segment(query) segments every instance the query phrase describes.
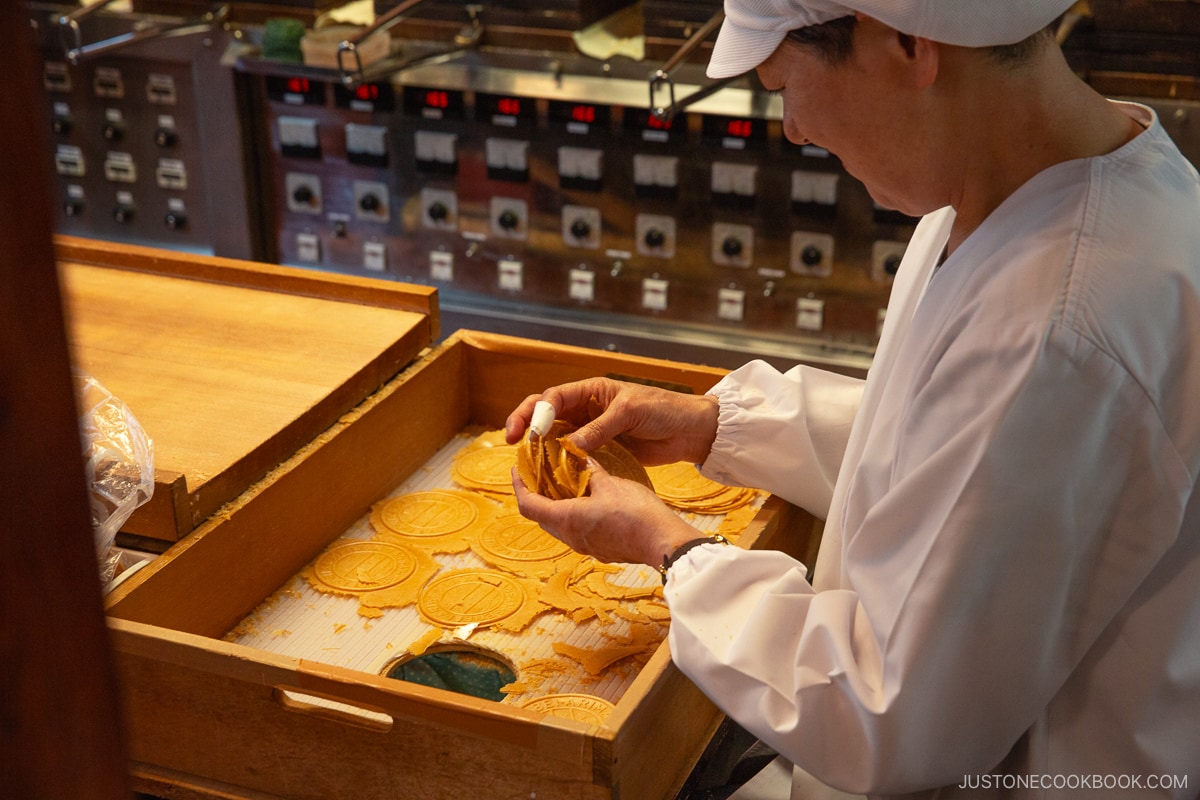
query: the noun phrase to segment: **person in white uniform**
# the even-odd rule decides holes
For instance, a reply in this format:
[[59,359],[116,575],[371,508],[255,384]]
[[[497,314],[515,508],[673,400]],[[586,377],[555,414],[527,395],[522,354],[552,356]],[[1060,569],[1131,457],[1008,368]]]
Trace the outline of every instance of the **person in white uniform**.
[[756,69],[763,86],[782,93],[786,137],[830,149],[881,204],[922,218],[899,268],[874,361],[865,382],[802,365],[783,373],[753,361],[696,397],[598,378],[550,388],[515,408],[506,425],[510,442],[520,438],[539,398],[582,427],[571,438],[588,451],[615,437],[648,464],[690,459],[716,480],[767,489],[826,520],[811,586],[804,565],[778,552],[747,551],[706,539],[643,488],[595,469],[589,497],[555,502],[531,493],[513,476],[521,512],[576,549],[604,560],[662,565],[672,620],[669,638],[674,661],[722,710],[797,766],[839,790],[876,796],[1010,797],[1195,797],[1200,791],[1200,354],[1200,180],[1146,107],[1106,100],[1075,76],[1054,39],[1052,26],[1070,0],[726,0],[726,15],[708,70],[716,78]]

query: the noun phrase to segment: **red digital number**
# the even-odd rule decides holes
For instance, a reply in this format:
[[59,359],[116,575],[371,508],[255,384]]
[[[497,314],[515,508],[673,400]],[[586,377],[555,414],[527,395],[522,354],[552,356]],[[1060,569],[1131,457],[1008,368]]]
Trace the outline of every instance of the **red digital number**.
[[354,92],[356,99],[364,101],[376,101],[379,96],[379,86],[372,84],[361,84],[356,88]]
[[749,138],[752,134],[753,124],[751,120],[743,120],[730,120],[727,126],[727,131],[728,135],[741,138]]
[[647,127],[652,129],[665,130],[670,130],[672,126],[672,120],[663,120],[651,113],[647,118]]
[[572,107],[570,115],[573,121],[584,123],[594,123],[596,116],[596,107],[587,105],[577,105]]
[[425,98],[425,105],[431,108],[446,109],[449,105],[449,96],[447,92],[438,90],[431,90],[426,93]]
[[310,89],[310,83],[307,78],[299,77],[290,77],[287,81],[287,91],[294,93],[298,93],[302,94],[307,93]]
[[497,108],[500,114],[514,116],[520,115],[521,105],[519,98],[506,97],[498,99]]

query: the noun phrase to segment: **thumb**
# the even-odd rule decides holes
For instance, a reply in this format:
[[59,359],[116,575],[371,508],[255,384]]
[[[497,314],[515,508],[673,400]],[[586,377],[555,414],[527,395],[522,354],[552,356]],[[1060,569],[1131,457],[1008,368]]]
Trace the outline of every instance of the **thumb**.
[[599,416],[580,427],[569,435],[569,439],[576,445],[586,452],[591,453],[606,444],[622,431],[615,429],[615,418],[606,411]]

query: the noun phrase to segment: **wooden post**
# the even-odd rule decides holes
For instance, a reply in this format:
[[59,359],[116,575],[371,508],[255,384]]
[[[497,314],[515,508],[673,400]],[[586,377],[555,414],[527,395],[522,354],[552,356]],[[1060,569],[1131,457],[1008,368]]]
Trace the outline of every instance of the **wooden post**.
[[102,609],[98,567],[91,532],[78,423],[53,250],[50,184],[49,118],[26,4],[5,1],[0,4],[0,29],[6,32],[0,52],[0,286],[0,767],[4,796],[32,800],[84,797],[105,800],[129,797],[128,768],[116,681]]

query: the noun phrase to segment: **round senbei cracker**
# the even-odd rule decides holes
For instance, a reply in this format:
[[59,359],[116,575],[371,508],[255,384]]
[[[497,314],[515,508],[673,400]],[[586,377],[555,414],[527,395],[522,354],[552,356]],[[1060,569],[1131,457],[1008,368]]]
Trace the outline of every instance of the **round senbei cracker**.
[[555,571],[557,561],[572,552],[569,546],[549,534],[538,525],[517,512],[502,513],[480,532],[471,546],[474,551],[490,564],[523,575],[534,577],[547,577]]
[[724,513],[751,503],[757,496],[756,490],[726,486],[703,476],[695,465],[689,462],[677,462],[672,464],[650,467],[647,472],[658,496],[668,505],[679,510],[710,514]]
[[351,541],[336,544],[320,555],[313,564],[310,574],[310,583],[320,590],[336,593],[360,593],[382,589],[399,583],[411,577],[417,570],[418,558],[412,550],[402,545],[377,541]]
[[444,574],[428,582],[421,590],[417,600],[418,613],[427,621],[444,628],[456,628],[466,625],[481,627],[493,626],[515,632],[524,629],[534,617],[547,609],[527,587],[522,579],[493,570],[483,569],[462,569]]
[[499,495],[513,495],[511,470],[517,459],[517,445],[512,445],[475,447],[463,450],[455,456],[451,468],[451,475],[455,481],[467,488]]
[[372,511],[371,521],[380,536],[418,545],[433,552],[460,552],[468,548],[472,528],[489,523],[497,511],[499,506],[477,494],[453,490],[431,490],[406,494],[379,503]]

